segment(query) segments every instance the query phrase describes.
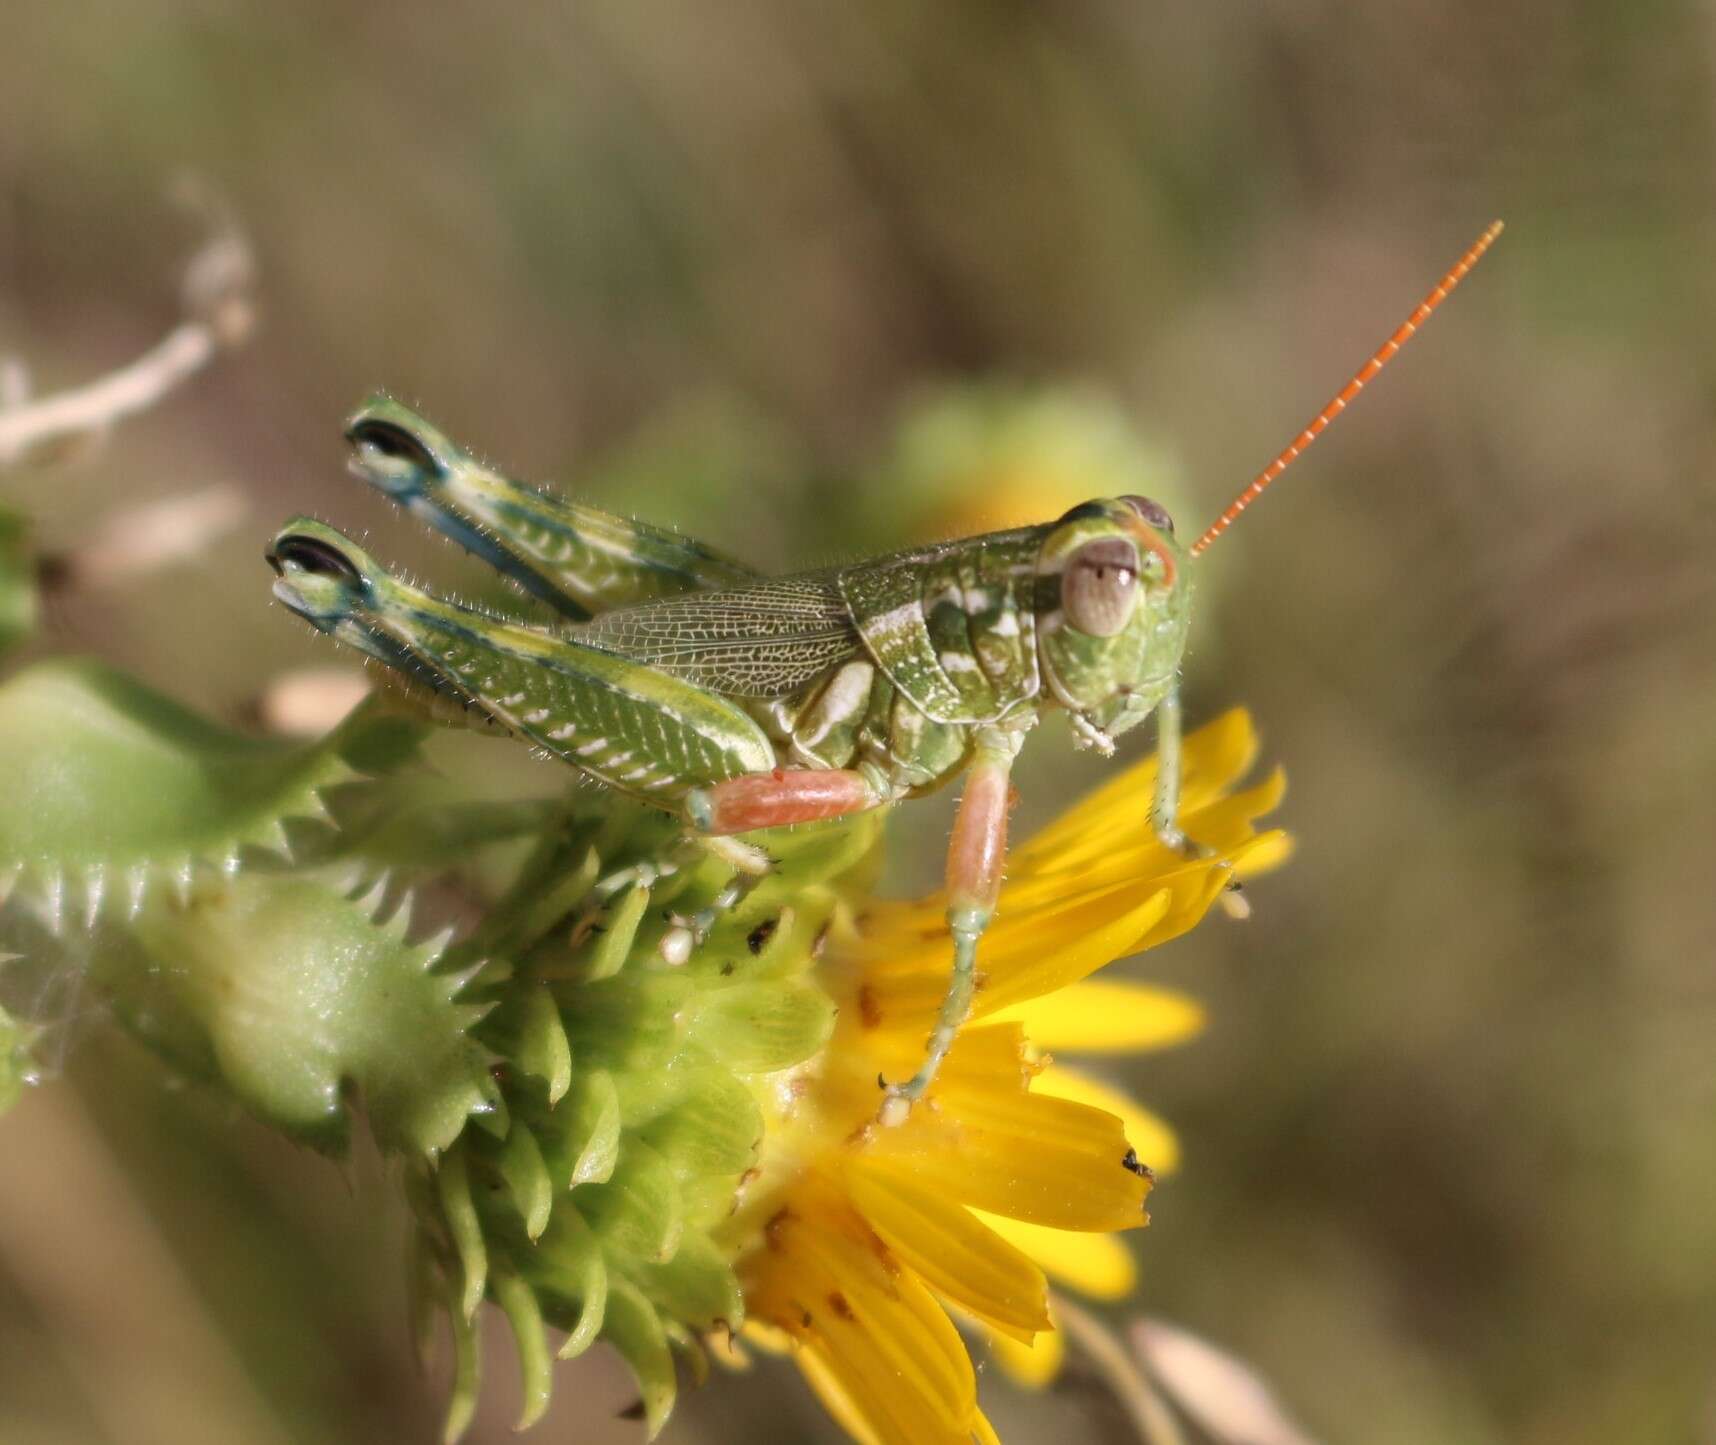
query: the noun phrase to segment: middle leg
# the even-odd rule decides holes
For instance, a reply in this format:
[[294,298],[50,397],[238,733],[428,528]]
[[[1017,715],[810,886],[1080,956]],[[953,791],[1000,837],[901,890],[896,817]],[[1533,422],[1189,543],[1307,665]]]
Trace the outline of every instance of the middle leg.
[[[1158,746],[1157,777],[1151,812],[1152,826],[1162,844],[1188,858],[1208,857],[1210,851],[1189,839],[1179,824],[1178,817],[1181,787],[1182,747],[1182,724],[1180,696],[1176,685],[1161,698],[1156,711]],[[1250,905],[1229,864],[1227,885],[1220,897],[1223,910],[1231,918],[1244,919],[1250,916]]]

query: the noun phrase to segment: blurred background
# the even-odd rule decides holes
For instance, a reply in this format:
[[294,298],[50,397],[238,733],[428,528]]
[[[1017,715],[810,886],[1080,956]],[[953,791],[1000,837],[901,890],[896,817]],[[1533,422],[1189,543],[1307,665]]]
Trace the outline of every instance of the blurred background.
[[[817,565],[927,536],[1052,516],[1089,493],[1153,491],[1193,533],[1289,438],[1494,215],[1510,227],[1487,261],[1362,404],[1201,565],[1187,716],[1248,704],[1289,779],[1293,866],[1255,886],[1249,925],[1211,924],[1149,960],[1149,973],[1208,1000],[1207,1034],[1121,1072],[1182,1131],[1185,1165],[1154,1197],[1135,1311],[1173,1320],[1249,1360],[1314,1438],[1371,1444],[1716,1441],[1716,515],[1716,9],[1687,3],[1206,3],[615,3],[528,7],[71,0],[8,9],[0,55],[0,344],[49,392],[126,362],[173,325],[178,270],[200,236],[167,195],[187,170],[231,204],[258,252],[262,321],[255,340],[88,457],[0,482],[62,553],[116,507],[218,485],[243,495],[246,515],[189,563],[56,596],[40,649],[98,652],[229,721],[248,717],[271,678],[335,656],[270,601],[260,551],[280,518],[315,511],[444,589],[475,589],[477,572],[344,475],[340,420],[371,389],[387,388],[514,473],[696,533],[773,570]],[[132,1043],[92,1026],[65,1071],[0,1123],[0,1440],[19,1443],[432,1440],[445,1384],[410,1364],[394,1191],[373,1155],[333,1166],[163,1079]],[[794,1374],[779,1366],[684,1399],[669,1440],[834,1439]],[[1052,1396],[1031,1399],[988,1370],[984,1398],[1006,1439],[1123,1438],[1110,1402],[1076,1370]],[[564,1371],[543,1440],[638,1441],[623,1369],[602,1352]],[[1026,750],[1021,827],[1102,772],[1053,736]],[[510,1439],[513,1367],[499,1348],[474,1440]],[[929,805],[926,848],[895,860],[900,888],[929,881],[943,818]]]

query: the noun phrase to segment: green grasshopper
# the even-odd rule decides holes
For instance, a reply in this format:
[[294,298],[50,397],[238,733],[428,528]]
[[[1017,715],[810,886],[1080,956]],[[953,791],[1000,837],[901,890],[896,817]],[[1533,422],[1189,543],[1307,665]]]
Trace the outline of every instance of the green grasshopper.
[[[693,540],[522,487],[481,463],[398,402],[366,404],[347,425],[356,473],[469,549],[561,615],[559,626],[534,626],[436,597],[391,575],[345,535],[312,519],[291,521],[270,548],[277,598],[316,627],[386,663],[398,682],[442,712],[501,728],[609,786],[681,816],[689,838],[731,860],[738,880],[767,870],[767,856],[733,835],[855,813],[924,794],[966,774],[946,864],[952,976],[921,1067],[907,1082],[886,1085],[881,1118],[897,1122],[930,1084],[971,1008],[978,944],[996,906],[1005,854],[1010,768],[1026,736],[1048,709],[1067,712],[1080,743],[1110,754],[1115,738],[1155,714],[1160,755],[1150,823],[1166,847],[1198,855],[1178,825],[1181,723],[1178,675],[1190,619],[1193,561],[1324,430],[1456,286],[1500,232],[1489,228],[1350,381],[1188,549],[1160,505],[1136,495],[1085,502],[1054,521],[782,578],[765,578]],[[668,961],[681,961],[713,915],[709,909],[663,936]],[[730,907],[743,890],[737,883],[716,904]]]

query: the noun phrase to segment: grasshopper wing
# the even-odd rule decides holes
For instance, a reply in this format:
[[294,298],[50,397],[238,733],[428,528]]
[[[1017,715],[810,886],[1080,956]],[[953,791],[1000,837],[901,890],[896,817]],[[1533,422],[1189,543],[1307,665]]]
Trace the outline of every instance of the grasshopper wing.
[[833,573],[811,573],[717,591],[694,593],[610,612],[573,631],[577,641],[625,657],[719,695],[759,699],[787,697],[863,649]]

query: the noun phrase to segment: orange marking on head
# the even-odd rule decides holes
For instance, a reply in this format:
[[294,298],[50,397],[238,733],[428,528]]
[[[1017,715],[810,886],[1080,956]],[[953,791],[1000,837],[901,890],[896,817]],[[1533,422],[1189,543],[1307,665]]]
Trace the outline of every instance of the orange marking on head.
[[1178,562],[1174,550],[1157,530],[1141,519],[1134,517],[1128,517],[1122,520],[1128,534],[1142,550],[1156,555],[1162,563],[1162,585],[1171,589],[1177,579]]
[[1463,279],[1503,230],[1503,221],[1494,221],[1444,276],[1397,329],[1288,446],[1230,503],[1190,549],[1191,556],[1198,556],[1237,519],[1242,512],[1302,454],[1394,356]]
[[1178,563],[1171,547],[1157,534],[1153,532],[1139,540],[1160,559],[1162,566],[1161,586],[1172,588],[1177,580]]

